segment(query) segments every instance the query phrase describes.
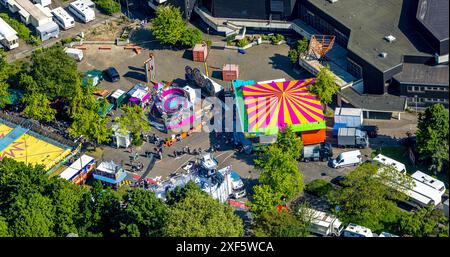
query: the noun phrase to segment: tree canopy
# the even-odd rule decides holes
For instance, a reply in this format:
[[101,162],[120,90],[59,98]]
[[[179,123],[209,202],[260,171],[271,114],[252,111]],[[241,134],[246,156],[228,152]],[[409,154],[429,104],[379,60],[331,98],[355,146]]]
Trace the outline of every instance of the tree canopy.
[[416,133],[417,137],[417,149],[420,155],[420,159],[425,161],[431,165],[430,169],[434,171],[441,171],[448,167],[449,157],[448,153],[449,151],[449,113],[442,104],[433,104],[422,113],[419,114],[418,129]]
[[263,158],[257,160],[256,164],[262,170],[259,181],[264,184],[270,185],[274,191],[283,195],[283,197],[289,200],[303,190],[303,175],[300,173],[297,160],[284,152],[279,148],[275,146],[270,146],[267,150]]
[[334,95],[339,91],[339,87],[335,84],[335,79],[331,71],[329,65],[321,69],[317,75],[315,83],[311,84],[308,89],[313,94],[317,96],[325,107],[326,109],[327,104],[331,103]]
[[282,211],[274,210],[264,213],[260,216],[259,216],[253,228],[255,236],[260,237],[304,237],[309,235],[308,229],[309,223],[304,219],[298,215],[295,214],[285,209],[280,210]]
[[187,237],[232,237],[243,236],[243,224],[241,219],[235,215],[233,208],[225,204],[219,202],[208,195],[197,187],[191,189],[184,193],[184,197],[177,202],[168,210],[163,232],[164,236]]
[[299,60],[300,56],[306,52],[308,48],[308,39],[304,37],[303,39],[297,41],[291,48],[288,53],[288,56],[293,64],[297,64]]
[[150,131],[151,128],[145,115],[141,107],[137,105],[126,105],[122,107],[124,114],[116,120],[119,125],[119,129],[124,133],[126,131],[130,131],[132,135],[132,142],[134,145],[138,145],[142,144],[141,133]]
[[[396,205],[396,201],[402,201],[407,199],[406,194],[384,184],[398,178],[399,183],[403,183],[407,185],[412,183],[411,179],[407,176],[399,176],[397,171],[391,167],[378,165],[370,163],[365,163],[349,173],[344,182],[344,187],[331,192],[329,198],[330,202],[335,206],[339,206],[337,213],[338,217],[344,222],[349,223],[355,223],[370,228],[375,231],[393,231],[396,226],[401,211]],[[378,170],[382,167],[382,170]]]
[[156,10],[156,17],[152,21],[152,27],[153,35],[164,44],[174,45],[179,44],[190,47],[192,47],[197,43],[202,42],[202,35],[201,31],[196,28],[188,28],[182,17],[180,9],[176,7],[169,5],[165,5],[163,6],[159,6]]

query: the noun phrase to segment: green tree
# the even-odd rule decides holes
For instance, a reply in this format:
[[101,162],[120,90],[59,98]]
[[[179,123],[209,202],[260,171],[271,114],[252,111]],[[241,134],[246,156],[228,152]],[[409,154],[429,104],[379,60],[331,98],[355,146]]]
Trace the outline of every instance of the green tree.
[[13,203],[8,211],[9,215],[8,215],[10,226],[10,234],[16,237],[49,237],[54,236],[53,227],[54,223],[53,219],[54,215],[54,208],[52,204],[51,199],[38,193],[33,193],[25,197],[25,196],[20,195],[15,198]]
[[[415,211],[411,213],[405,213],[401,216],[400,221],[399,227],[400,231],[403,235],[407,235],[417,237],[439,236],[448,237],[448,220],[443,214],[441,210],[434,210],[431,206],[426,208],[420,208]],[[439,222],[446,223],[446,225],[440,225]]]
[[112,15],[120,12],[121,11],[121,7],[119,2],[117,2],[114,0],[93,0],[93,1],[96,5],[97,8],[103,13],[107,15]]
[[318,98],[319,98],[324,107],[326,112],[327,104],[332,103],[333,96],[339,91],[339,87],[336,85],[334,76],[328,65],[322,68],[319,72],[316,77],[316,81],[308,87],[308,90]]
[[339,206],[338,217],[345,223],[355,223],[370,228],[375,231],[394,231],[401,213],[400,209],[396,205],[396,201],[404,201],[408,197],[401,191],[385,185],[394,180],[406,186],[411,186],[412,182],[410,177],[402,175],[391,167],[377,165],[370,163],[365,163],[349,173],[344,182],[345,186],[336,190],[331,192],[328,198],[334,206]]
[[300,137],[297,136],[295,132],[294,133],[291,127],[292,126],[288,126],[280,133],[278,133],[277,140],[275,144],[278,148],[279,148],[285,153],[289,155],[293,158],[297,160],[300,156],[303,148],[303,143]]
[[180,38],[181,39],[186,30],[186,25],[183,19],[179,8],[169,5],[160,5],[156,10],[156,17],[152,21],[152,27],[153,35],[164,44],[174,45],[180,42]]
[[84,187],[80,187],[74,184],[64,180],[60,179],[52,179],[48,189],[51,198],[55,207],[54,226],[53,230],[55,234],[61,236],[66,235],[70,233],[78,233],[77,226],[77,217],[79,214],[79,210],[83,195],[86,191]]
[[22,101],[27,105],[23,111],[25,115],[36,120],[45,121],[50,121],[54,119],[56,114],[56,110],[51,108],[51,103],[45,94],[37,93],[33,93],[23,96]]
[[293,64],[297,64],[301,55],[305,53],[307,51],[309,42],[307,38],[303,38],[302,40],[298,40],[293,47],[292,46],[288,53],[288,56]]
[[418,129],[416,133],[417,137],[417,149],[420,155],[420,159],[425,161],[431,164],[430,169],[436,172],[444,170],[444,166],[448,167],[449,155],[448,157],[449,146],[449,125],[448,121],[449,117],[449,113],[442,104],[433,104],[422,113],[419,114]]
[[297,215],[293,214],[289,211],[282,209],[281,211],[275,210],[263,213],[258,219],[256,219],[254,224],[253,229],[255,236],[260,237],[304,237],[309,235],[308,229],[309,223]]
[[164,218],[167,211],[167,206],[161,201],[163,200],[157,198],[154,192],[140,189],[135,189],[125,195],[124,200],[126,207],[122,216],[123,216],[121,223],[122,230],[123,235],[134,236],[143,236],[148,237],[157,236],[161,236],[164,223]]
[[121,203],[121,199],[111,188],[103,189],[101,182],[95,180],[89,193],[83,195],[83,198],[80,205],[80,215],[78,221],[78,231],[81,236],[116,236],[120,234]]
[[7,237],[9,236],[8,225],[7,221],[6,220],[3,216],[0,216],[0,237]]
[[165,224],[163,228],[163,235],[174,237],[232,237],[243,236],[243,226],[242,221],[239,217],[235,215],[233,208],[217,201],[205,193],[197,190],[188,191],[184,198],[170,207],[166,216]]
[[9,86],[6,82],[10,75],[9,73],[10,73],[9,65],[6,60],[6,57],[3,51],[4,50],[0,50],[0,108],[4,108],[6,104],[10,104],[8,88]]
[[202,33],[199,29],[195,28],[187,28],[182,34],[179,41],[182,45],[189,47],[192,47],[196,45],[194,44],[200,43],[202,40]]
[[86,137],[89,141],[93,143],[95,149],[99,143],[110,142],[111,129],[108,128],[107,125],[110,121],[110,119],[101,117],[95,111],[86,109],[81,109],[79,114],[77,114],[73,117],[73,121],[71,125],[68,129],[69,135],[73,137],[77,137],[82,135]]
[[252,196],[252,201],[248,203],[248,205],[251,211],[256,217],[264,213],[268,213],[275,209],[279,205],[283,204],[283,201],[281,199],[281,195],[275,191],[268,185],[256,185],[252,188],[254,192]]
[[303,190],[304,183],[303,182],[303,176],[299,170],[297,160],[292,157],[292,153],[286,152],[276,145],[272,145],[266,148],[262,156],[255,161],[256,166],[262,171],[259,180],[262,184],[270,185],[274,191],[281,194],[287,201],[291,199]]
[[132,105],[127,105],[122,108],[125,114],[118,118],[117,121],[119,125],[119,129],[125,134],[126,131],[130,131],[132,136],[132,143],[135,145],[142,145],[141,133],[150,131],[151,128],[145,115],[141,107],[136,105],[130,106]]

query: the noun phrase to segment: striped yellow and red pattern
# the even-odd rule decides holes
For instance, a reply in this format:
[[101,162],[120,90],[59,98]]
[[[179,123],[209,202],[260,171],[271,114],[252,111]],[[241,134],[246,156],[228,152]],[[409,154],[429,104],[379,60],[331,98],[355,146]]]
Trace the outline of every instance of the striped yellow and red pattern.
[[266,128],[277,127],[282,128],[288,125],[303,124],[316,122],[320,122],[324,120],[324,116],[321,104],[319,99],[309,93],[308,86],[316,80],[314,79],[308,79],[304,80],[297,80],[281,82],[273,82],[262,84],[258,84],[242,86],[243,94],[248,118],[249,132],[257,132]]

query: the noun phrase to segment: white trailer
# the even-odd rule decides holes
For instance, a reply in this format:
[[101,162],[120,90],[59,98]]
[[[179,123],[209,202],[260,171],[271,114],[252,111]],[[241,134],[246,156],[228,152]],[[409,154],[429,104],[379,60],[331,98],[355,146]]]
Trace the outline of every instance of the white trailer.
[[2,45],[9,50],[16,48],[19,46],[19,40],[17,34],[17,32],[8,24],[1,18],[0,19],[0,45]]
[[[419,171],[415,173],[411,176],[412,181],[411,185],[407,185],[403,184],[404,179],[402,179],[402,176],[408,176],[406,173],[406,169],[404,164],[383,155],[379,154],[373,159],[374,161],[387,166],[392,167],[398,172],[397,177],[390,181],[385,184],[396,189],[406,194],[409,198],[407,202],[414,206],[418,205],[423,207],[430,205],[436,206],[441,203],[442,196],[445,191],[445,186],[442,182],[427,175]],[[382,171],[382,167],[379,171]]]
[[80,0],[78,0],[69,4],[69,10],[77,17],[85,23],[87,23],[95,19],[95,11],[84,2]]
[[346,124],[346,127],[351,128],[359,128],[363,123],[363,113],[362,109],[356,108],[351,108],[337,107],[335,110],[334,117],[334,121],[335,123],[339,123]]
[[373,158],[373,162],[374,161],[384,165],[393,167],[395,169],[399,172],[406,174],[406,166],[402,163],[381,154],[378,154],[377,156]]
[[372,233],[371,229],[361,226],[356,224],[350,223],[347,227],[343,232],[343,236],[346,237],[373,237],[373,233]]
[[83,52],[81,49],[71,48],[65,48],[64,51],[66,54],[73,58],[77,61],[81,61],[83,58],[84,57]]
[[443,182],[424,173],[420,171],[417,171],[410,176],[415,180],[425,184],[435,189],[443,194],[445,193],[446,188],[444,182]]
[[57,7],[51,11],[53,15],[53,19],[62,29],[67,30],[74,27],[75,25],[75,21],[73,17],[65,10],[61,7]]
[[342,234],[343,228],[343,224],[338,218],[333,215],[324,212],[309,208],[305,208],[300,210],[300,212],[305,212],[300,214],[305,216],[305,217],[310,223],[310,227],[307,229],[312,233],[317,234],[323,236],[334,236],[338,237]]

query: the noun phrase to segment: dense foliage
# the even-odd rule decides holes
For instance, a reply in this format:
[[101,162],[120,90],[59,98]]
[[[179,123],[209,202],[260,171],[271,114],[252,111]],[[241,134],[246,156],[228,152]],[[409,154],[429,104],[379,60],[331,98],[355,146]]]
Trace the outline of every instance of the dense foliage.
[[132,145],[141,145],[143,142],[141,137],[141,133],[150,131],[150,126],[144,113],[141,107],[137,105],[126,105],[122,108],[125,114],[120,117],[117,120],[120,130],[124,135],[126,131],[130,131],[132,138]]
[[168,211],[165,224],[163,228],[163,233],[165,236],[188,237],[235,237],[243,235],[243,224],[241,219],[234,214],[233,208],[219,202],[211,197],[196,186],[191,185],[183,189],[179,189],[171,198],[179,200],[171,206]]
[[264,213],[260,216],[259,216],[253,228],[255,236],[260,237],[303,237],[309,235],[308,229],[309,223],[304,219],[298,215],[294,214],[287,210],[284,209],[280,211],[274,210]]
[[121,7],[120,3],[114,0],[93,0],[93,1],[96,5],[97,8],[103,13],[107,15],[112,15],[120,12],[121,11]]
[[188,28],[182,17],[181,13],[179,8],[169,5],[162,5],[157,8],[156,13],[156,17],[152,21],[152,31],[154,36],[163,43],[170,45],[175,45],[180,44],[184,46],[191,47],[198,43],[202,42],[202,35],[201,31],[195,28]]
[[441,104],[433,104],[422,113],[419,114],[418,128],[417,133],[417,147],[420,155],[420,159],[431,165],[431,169],[434,171],[438,171],[447,170],[449,161],[449,111]]
[[325,180],[321,179],[317,179],[310,182],[310,183],[306,185],[305,190],[306,191],[311,194],[316,196],[321,197],[325,196],[332,191],[333,187],[331,183]]
[[309,86],[309,91],[313,94],[317,96],[320,100],[326,109],[327,104],[331,103],[334,95],[339,91],[339,87],[336,85],[334,76],[329,66],[326,66],[321,69],[317,75],[315,83]]
[[0,236],[29,237],[63,236],[72,233],[82,236],[103,236],[107,237],[130,236],[150,237],[157,236],[243,236],[243,229],[242,220],[236,216],[232,208],[213,199],[194,184],[190,183],[186,188],[174,191],[171,204],[166,204],[151,191],[140,189],[131,189],[122,193],[108,188],[104,189],[101,183],[97,181],[93,183],[92,187],[78,186],[58,177],[49,178],[42,167],[32,167],[5,157],[0,163]]
[[307,38],[303,38],[302,40],[298,40],[291,48],[288,53],[288,56],[293,64],[297,64],[299,60],[300,56],[306,52],[308,48],[308,42]]

